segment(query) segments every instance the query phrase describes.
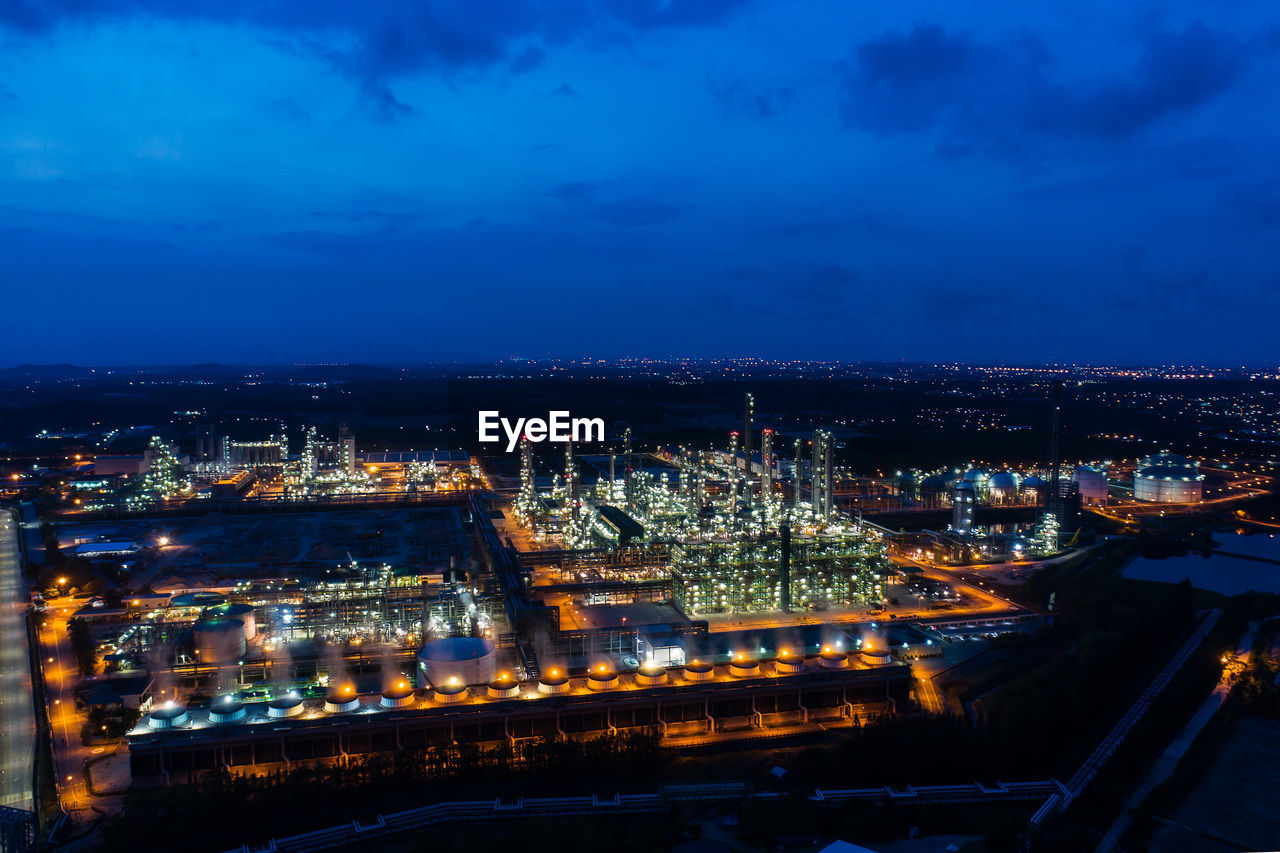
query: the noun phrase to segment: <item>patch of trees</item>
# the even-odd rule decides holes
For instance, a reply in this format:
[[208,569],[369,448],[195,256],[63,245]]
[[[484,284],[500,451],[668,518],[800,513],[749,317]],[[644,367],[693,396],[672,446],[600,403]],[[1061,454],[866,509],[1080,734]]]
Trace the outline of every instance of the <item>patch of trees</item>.
[[93,675],[96,664],[96,648],[90,635],[89,627],[83,619],[73,618],[68,621],[67,629],[73,654],[82,673],[87,677]]

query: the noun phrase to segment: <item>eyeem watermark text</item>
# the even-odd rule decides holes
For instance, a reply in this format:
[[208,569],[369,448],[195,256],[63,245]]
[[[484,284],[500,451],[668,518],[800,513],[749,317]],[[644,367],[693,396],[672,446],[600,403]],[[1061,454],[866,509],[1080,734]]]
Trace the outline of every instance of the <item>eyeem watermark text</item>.
[[478,436],[480,443],[500,442],[499,426],[507,439],[507,452],[514,451],[522,435],[532,442],[550,441],[558,443],[604,441],[604,422],[602,418],[573,418],[568,411],[550,411],[546,419],[538,418],[519,418],[513,422],[493,410],[483,410],[478,412]]

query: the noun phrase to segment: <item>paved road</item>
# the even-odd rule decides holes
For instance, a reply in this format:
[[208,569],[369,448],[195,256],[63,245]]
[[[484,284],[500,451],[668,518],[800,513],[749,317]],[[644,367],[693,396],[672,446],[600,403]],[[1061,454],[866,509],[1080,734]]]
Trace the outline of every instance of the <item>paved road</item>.
[[20,529],[8,512],[0,511],[0,805],[32,810],[33,752],[36,731],[33,708],[31,676],[24,612],[27,604],[21,575],[18,538]]
[[82,772],[85,764],[94,755],[93,748],[86,746],[81,739],[80,732],[86,716],[75,708],[74,688],[82,680],[67,634],[67,622],[80,604],[67,597],[50,599],[45,625],[39,634],[40,652],[43,658],[45,685],[52,736],[53,753],[57,775],[56,781],[61,804],[74,820],[80,819],[90,803],[84,788]]

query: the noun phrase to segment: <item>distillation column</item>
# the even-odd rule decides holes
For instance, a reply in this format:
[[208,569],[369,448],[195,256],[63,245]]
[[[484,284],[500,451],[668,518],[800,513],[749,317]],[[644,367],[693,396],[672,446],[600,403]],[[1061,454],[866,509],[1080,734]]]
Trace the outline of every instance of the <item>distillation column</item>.
[[765,428],[762,432],[761,451],[762,457],[761,492],[762,503],[768,504],[772,501],[773,485],[773,452],[772,448],[773,430]]

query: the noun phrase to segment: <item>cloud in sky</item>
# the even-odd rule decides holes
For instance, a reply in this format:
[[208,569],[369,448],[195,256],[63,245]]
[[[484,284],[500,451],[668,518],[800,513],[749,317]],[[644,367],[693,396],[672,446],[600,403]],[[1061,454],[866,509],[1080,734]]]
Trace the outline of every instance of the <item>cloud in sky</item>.
[[[503,350],[638,353],[661,345],[684,353],[869,358],[1196,360],[1268,358],[1266,318],[1280,308],[1272,246],[1280,216],[1279,112],[1271,108],[1280,76],[1280,14],[1262,1],[1213,8],[1176,0],[1142,16],[1107,4],[1051,9],[1001,2],[964,15],[944,3],[870,8],[831,0],[768,4],[736,0],[494,0],[481,15],[468,0],[261,3],[248,0],[8,0],[0,5],[0,253],[32,310],[54,312],[69,299],[113,299],[108,322],[64,341],[24,328],[0,341],[0,361],[175,360],[161,349],[181,339],[122,333],[142,306],[179,327],[197,310],[245,332],[245,358],[406,358],[386,337],[347,334],[352,318],[326,309],[343,294],[400,305],[396,321],[425,358],[492,355],[487,336],[444,326],[428,337],[409,331],[442,306],[485,312]],[[1106,309],[1125,334],[1086,343],[1047,333],[1075,315]],[[284,328],[267,312],[235,309],[268,301],[293,318]],[[695,322],[696,336],[669,331],[709,312],[738,322]],[[1170,339],[1161,329],[1194,318],[1198,334]],[[1215,311],[1188,314],[1200,290],[1213,290]],[[199,357],[228,360],[211,341]],[[218,292],[219,300],[188,300],[192,291]],[[362,351],[335,353],[339,339]]]

